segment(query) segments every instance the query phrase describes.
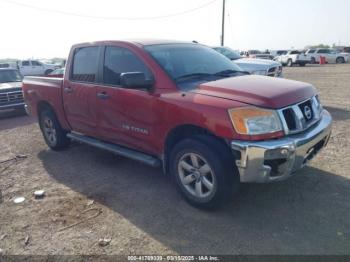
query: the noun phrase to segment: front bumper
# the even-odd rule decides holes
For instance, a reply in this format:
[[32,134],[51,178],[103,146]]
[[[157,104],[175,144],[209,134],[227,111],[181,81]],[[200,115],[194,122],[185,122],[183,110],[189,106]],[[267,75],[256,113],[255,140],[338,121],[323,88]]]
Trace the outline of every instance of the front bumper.
[[278,181],[286,179],[299,169],[303,167],[310,160],[327,144],[331,133],[331,125],[332,119],[328,111],[323,110],[320,121],[309,129],[302,133],[288,136],[280,139],[264,141],[243,141],[235,140],[231,142],[231,148],[236,158],[236,162],[240,175],[241,182],[257,182],[262,183],[267,182]]
[[24,102],[20,102],[22,103],[17,103],[11,104],[1,105],[0,107],[0,111],[3,110],[10,110],[15,109],[24,108],[25,104]]

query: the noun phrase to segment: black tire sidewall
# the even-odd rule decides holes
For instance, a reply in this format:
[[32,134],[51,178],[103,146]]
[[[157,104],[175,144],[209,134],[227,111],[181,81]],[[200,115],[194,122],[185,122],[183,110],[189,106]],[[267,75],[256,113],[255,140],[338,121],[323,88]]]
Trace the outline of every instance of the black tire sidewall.
[[[51,149],[56,150],[60,150],[65,148],[69,145],[69,141],[70,141],[66,136],[67,132],[66,132],[62,129],[56,116],[55,113],[50,110],[45,110],[40,113],[40,117],[39,121],[40,125],[40,128],[42,132],[46,143]],[[43,125],[44,121],[46,118],[50,118],[53,123],[56,133],[56,143],[53,145],[48,139],[44,131]]]
[[[230,194],[231,185],[229,177],[230,176],[229,171],[227,168],[227,164],[223,162],[225,158],[220,158],[220,153],[214,147],[207,144],[198,139],[185,139],[177,144],[173,150],[170,157],[170,169],[172,177],[176,184],[178,189],[186,200],[191,204],[197,207],[202,208],[216,208],[218,207],[229,198]],[[215,189],[215,193],[208,198],[200,199],[194,196],[186,190],[182,184],[178,172],[178,163],[182,156],[187,153],[194,153],[199,155],[205,159],[208,163],[213,171],[216,181]]]
[[343,57],[339,57],[336,59],[336,63],[341,64],[341,63],[345,63],[345,59]]

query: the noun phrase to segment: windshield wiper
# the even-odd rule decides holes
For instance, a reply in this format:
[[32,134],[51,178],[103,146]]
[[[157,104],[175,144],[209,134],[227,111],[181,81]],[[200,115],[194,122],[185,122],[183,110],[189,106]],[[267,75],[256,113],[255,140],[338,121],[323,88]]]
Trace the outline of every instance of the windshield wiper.
[[183,75],[176,78],[175,77],[175,81],[183,80],[189,78],[196,78],[201,77],[214,76],[213,74],[207,73],[193,73],[191,74]]
[[250,74],[249,72],[237,70],[236,70],[229,69],[225,70],[218,72],[213,75],[218,76],[231,76],[231,75],[239,73],[244,74]]

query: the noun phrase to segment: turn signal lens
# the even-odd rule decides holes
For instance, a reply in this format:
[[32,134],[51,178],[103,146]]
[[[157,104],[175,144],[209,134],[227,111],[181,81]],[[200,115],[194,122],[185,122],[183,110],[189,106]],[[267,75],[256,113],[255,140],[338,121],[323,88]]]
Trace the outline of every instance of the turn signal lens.
[[281,122],[277,113],[273,110],[263,109],[252,107],[244,107],[246,108],[229,109],[229,115],[231,120],[234,128],[237,133],[247,135],[255,135],[266,134],[281,131],[282,127]]

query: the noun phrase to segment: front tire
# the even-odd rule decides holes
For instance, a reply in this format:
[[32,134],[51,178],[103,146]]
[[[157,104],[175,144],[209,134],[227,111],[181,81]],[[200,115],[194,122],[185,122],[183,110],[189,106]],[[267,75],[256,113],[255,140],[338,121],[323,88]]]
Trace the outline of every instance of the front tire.
[[307,64],[303,63],[299,63],[300,68],[301,67],[303,67]]
[[57,118],[55,114],[52,110],[46,109],[40,113],[40,115],[39,124],[45,140],[46,144],[52,149],[56,151],[58,151],[64,149],[68,147],[70,143],[70,139],[66,136],[67,132],[66,131],[62,129]]
[[287,64],[288,67],[292,67],[293,66],[293,62],[292,59],[288,59]]
[[222,144],[210,137],[195,137],[197,138],[186,139],[178,143],[171,152],[170,163],[171,173],[176,183],[178,189],[186,200],[195,207],[209,209],[217,208],[231,198],[233,192],[238,191],[239,181],[238,171],[235,167],[230,154],[230,151],[225,149]]
[[311,57],[310,62],[312,64],[316,64],[316,60],[315,57]]

